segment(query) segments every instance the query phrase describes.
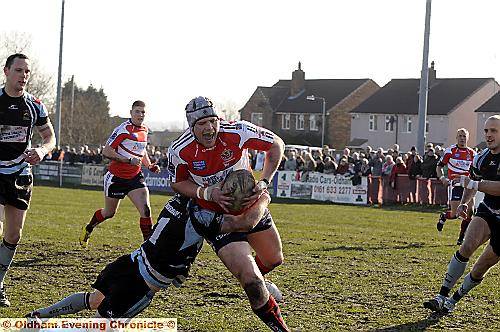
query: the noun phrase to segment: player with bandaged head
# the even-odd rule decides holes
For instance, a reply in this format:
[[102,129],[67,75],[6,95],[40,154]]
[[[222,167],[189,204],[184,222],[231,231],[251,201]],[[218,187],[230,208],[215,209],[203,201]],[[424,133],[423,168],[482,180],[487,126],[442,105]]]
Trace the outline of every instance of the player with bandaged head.
[[[271,216],[267,208],[263,217],[248,223],[234,223],[227,214],[232,203],[232,197],[221,190],[222,181],[232,172],[241,169],[251,169],[247,151],[250,149],[267,152],[261,178],[256,184],[252,195],[245,200],[244,205],[249,211],[259,206],[253,204],[264,195],[268,195],[266,190],[278,167],[284,153],[284,143],[278,136],[268,130],[245,121],[230,122],[220,119],[211,101],[205,97],[198,97],[191,100],[186,107],[186,117],[189,127],[169,148],[169,160],[168,169],[172,182],[171,186],[177,192],[192,199],[188,207],[193,226],[208,242],[225,265],[238,279],[248,297],[251,307],[257,316],[273,331],[289,331],[281,315],[278,304],[268,290],[263,276],[282,263],[283,259],[281,239]],[[252,258],[252,248],[256,253],[256,258]]]

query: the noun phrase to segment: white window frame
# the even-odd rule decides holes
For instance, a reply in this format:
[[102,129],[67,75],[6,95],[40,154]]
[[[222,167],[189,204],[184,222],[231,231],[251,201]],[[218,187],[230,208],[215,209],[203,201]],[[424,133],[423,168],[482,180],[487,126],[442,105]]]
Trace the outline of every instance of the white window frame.
[[394,132],[394,122],[391,123],[391,115],[385,115],[385,132]]
[[289,113],[286,113],[282,114],[282,129],[285,130],[289,130],[290,128],[290,115]]
[[319,131],[319,128],[317,116],[316,114],[311,114],[309,117],[309,125],[310,131]]
[[369,131],[376,131],[378,130],[377,126],[378,116],[374,114],[370,114],[369,117]]
[[305,119],[304,114],[296,114],[296,130],[304,130],[305,124]]
[[251,113],[251,122],[256,125],[262,127],[263,125],[263,113]]
[[405,133],[412,133],[413,126],[412,125],[412,116],[407,115],[405,116],[404,117],[404,127]]

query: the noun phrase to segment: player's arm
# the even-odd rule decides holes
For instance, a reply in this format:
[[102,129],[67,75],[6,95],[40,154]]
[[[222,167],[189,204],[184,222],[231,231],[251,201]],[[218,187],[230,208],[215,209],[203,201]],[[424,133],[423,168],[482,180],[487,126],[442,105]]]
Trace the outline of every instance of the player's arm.
[[230,207],[233,199],[232,197],[224,195],[220,189],[221,183],[218,183],[208,187],[203,187],[196,184],[192,180],[188,179],[183,181],[171,183],[171,188],[178,193],[191,198],[196,198],[217,203],[219,205],[225,210],[223,211],[229,212],[228,207]]
[[51,151],[55,148],[56,142],[55,133],[52,125],[49,119],[47,117],[47,123],[39,126],[36,126],[37,130],[40,135],[42,139],[42,143],[41,147],[28,149],[25,152],[26,157],[25,160],[29,163],[34,165],[42,160],[47,153]]
[[263,217],[267,207],[270,203],[271,199],[267,192],[260,196],[260,197],[256,203],[242,214],[237,216],[228,215],[224,215],[223,223],[222,224],[220,233],[239,232],[247,232],[251,230]]
[[447,178],[444,174],[443,171],[443,166],[440,164],[442,163],[438,163],[436,167],[436,171],[438,179],[443,183],[443,185],[447,186],[449,183],[448,179]]
[[156,164],[151,163],[151,161],[147,152],[146,152],[142,159],[142,164],[146,167],[152,172],[156,173],[160,173],[160,167]]
[[495,196],[500,196],[500,181],[483,180],[478,182],[478,191],[480,191],[486,194],[492,195]]
[[106,144],[102,152],[103,156],[111,160],[112,160],[133,165],[140,165],[142,161],[138,158],[132,157],[133,158],[128,158],[119,154],[119,153],[115,151],[115,149],[108,144]]

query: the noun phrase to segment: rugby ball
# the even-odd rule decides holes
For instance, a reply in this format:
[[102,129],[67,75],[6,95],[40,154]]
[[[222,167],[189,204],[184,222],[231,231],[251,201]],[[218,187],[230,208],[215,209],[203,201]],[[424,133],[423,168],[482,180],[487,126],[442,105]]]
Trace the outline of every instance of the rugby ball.
[[256,182],[255,178],[251,172],[245,169],[241,169],[231,172],[225,179],[221,189],[224,194],[230,196],[234,199],[231,206],[228,208],[230,212],[235,213],[240,212],[243,208],[243,199],[248,197],[252,195]]

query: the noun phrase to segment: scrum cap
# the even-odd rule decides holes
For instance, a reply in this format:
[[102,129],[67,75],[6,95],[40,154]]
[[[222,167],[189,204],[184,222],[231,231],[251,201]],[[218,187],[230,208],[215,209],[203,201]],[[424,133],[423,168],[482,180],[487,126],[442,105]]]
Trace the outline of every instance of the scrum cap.
[[198,120],[209,117],[218,117],[212,102],[211,100],[205,97],[200,96],[193,99],[187,104],[185,109],[186,111],[186,117],[189,127],[192,128]]

